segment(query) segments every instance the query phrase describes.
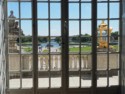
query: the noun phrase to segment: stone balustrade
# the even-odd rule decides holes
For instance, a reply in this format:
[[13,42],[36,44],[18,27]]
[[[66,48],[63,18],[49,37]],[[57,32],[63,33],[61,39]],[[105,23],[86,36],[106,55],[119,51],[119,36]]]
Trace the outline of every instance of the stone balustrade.
[[[20,59],[20,55],[16,54],[18,55],[9,55],[9,70],[12,71],[19,71],[21,67],[21,70],[32,70],[32,55],[22,55]],[[51,58],[50,60],[48,55],[42,55],[38,57],[38,70],[50,70],[48,69],[55,70],[60,70],[61,68],[61,55],[51,55],[50,58]],[[81,70],[84,69],[91,69],[92,67],[92,59],[91,55],[80,55],[82,56],[76,55],[69,55],[69,70],[75,70],[80,68],[80,63],[78,62],[81,62]],[[99,70],[103,70],[107,69],[107,54],[98,54],[97,57],[97,69]],[[115,69],[119,67],[118,56],[118,54],[110,54],[109,57],[109,68],[111,69]],[[81,60],[80,58],[81,56]]]

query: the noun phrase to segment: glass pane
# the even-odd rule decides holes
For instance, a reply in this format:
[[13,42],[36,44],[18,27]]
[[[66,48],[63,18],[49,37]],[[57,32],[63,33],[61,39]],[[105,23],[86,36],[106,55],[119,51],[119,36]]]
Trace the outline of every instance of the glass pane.
[[10,90],[12,88],[16,88],[14,89],[20,88],[20,73],[18,72],[12,72],[14,73],[9,73],[9,86]]
[[51,55],[51,69],[52,71],[55,70],[53,71],[61,70],[61,55]]
[[[92,40],[91,37],[84,37],[85,36],[81,37],[81,42],[83,43],[81,44],[81,52],[92,52]],[[85,35],[86,36],[86,35]]]
[[61,40],[62,42],[61,37],[51,37],[50,44],[49,48],[50,46],[50,52],[55,52],[53,53],[60,52],[61,52]]
[[109,81],[109,86],[114,86],[119,85],[119,71],[115,70],[110,70],[109,73],[110,74]]
[[44,21],[38,20],[38,36],[48,36],[49,32],[48,27],[49,29],[48,25],[48,21]]
[[107,71],[103,70],[99,70],[101,71],[97,71],[97,87],[106,87],[107,85]]
[[80,49],[79,45],[69,45],[69,52],[79,52],[80,50]]
[[109,69],[118,69],[119,67],[119,54],[109,54]]
[[37,7],[38,12],[37,10],[38,15],[38,18],[48,18],[48,3],[37,3],[38,6]]
[[107,54],[103,53],[105,54],[101,53],[103,54],[97,54],[97,70],[106,70],[107,68]]
[[117,37],[119,33],[120,35],[119,26],[119,20],[110,20],[109,23],[111,31],[111,36],[112,34],[112,33],[116,33]]
[[32,72],[23,72],[22,75],[22,88],[32,88],[33,86],[33,77]]
[[46,71],[49,70],[49,56],[47,55],[39,55],[38,60],[38,70],[40,71],[44,71],[42,70]]
[[[69,44],[70,44],[79,45],[80,43],[80,38],[78,34],[77,36],[69,37]],[[73,46],[74,45],[72,45],[72,46]]]
[[28,37],[22,37],[21,40],[21,45],[20,43],[21,47],[21,53],[25,54],[29,54],[30,53],[31,54],[33,49],[32,48],[32,37],[30,36]]
[[91,12],[91,3],[82,3],[81,6],[81,18],[86,19],[90,19],[92,17]]
[[80,18],[79,17],[79,3],[69,3],[69,19],[75,18],[76,19]]
[[18,54],[12,54],[10,55],[9,56],[9,71],[19,71],[20,69],[20,55]]
[[78,0],[68,0],[71,1],[80,1]]
[[70,72],[69,79],[69,88],[78,88],[80,85],[80,81],[79,72],[78,71],[74,71],[74,73],[72,72]]
[[91,36],[92,34],[92,25],[90,20],[88,21],[81,21],[81,35],[84,36]]
[[32,69],[32,64],[33,60],[32,55],[21,55],[21,63],[22,67],[21,65],[23,71],[31,71]]
[[39,54],[44,53],[48,53],[49,51],[49,38],[47,37],[38,37],[38,52]]
[[61,36],[61,21],[60,20],[58,21],[50,21],[50,35],[53,36]]
[[107,3],[98,3],[97,6],[97,18],[107,18],[108,13],[107,8]]
[[32,21],[30,20],[21,20],[21,35],[24,36],[32,36]]
[[110,3],[110,18],[119,18],[120,14],[119,7],[119,3]]
[[75,36],[79,36],[79,21],[69,21],[69,36],[73,36],[71,37]]
[[[19,18],[19,6],[18,2],[8,2],[8,10],[7,8],[8,13],[8,17],[14,18],[16,18],[14,17]],[[12,12],[13,10],[13,14]]]
[[46,71],[40,71],[39,73],[38,84],[38,88],[48,88],[49,86],[49,73]]
[[91,71],[87,70],[83,70],[82,72],[81,70],[81,87],[91,87],[92,83],[91,85],[92,81]]
[[75,69],[75,71],[79,70],[79,61],[80,63],[79,58],[80,58],[79,55],[69,55],[69,69],[70,71],[74,71]]
[[50,3],[50,18],[61,18],[61,7],[60,3]]
[[29,2],[21,2],[21,11],[20,15],[21,13],[21,18],[31,18],[32,17],[31,14],[32,16],[31,8],[32,10],[31,3]]
[[87,55],[81,55],[81,70],[91,70],[92,68],[92,58],[90,54],[85,54]]
[[61,72],[59,71],[51,71],[51,88],[60,88],[61,86]]

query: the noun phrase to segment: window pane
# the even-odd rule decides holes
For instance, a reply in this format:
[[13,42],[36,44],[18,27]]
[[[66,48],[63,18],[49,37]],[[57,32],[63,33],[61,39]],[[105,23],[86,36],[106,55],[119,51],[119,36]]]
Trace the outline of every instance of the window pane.
[[30,20],[21,20],[21,30],[22,36],[32,36],[32,21]]
[[21,63],[22,67],[21,65],[22,71],[32,71],[32,66],[33,68],[32,64],[33,60],[32,55],[21,55]]
[[110,3],[110,18],[119,18],[120,13],[119,8],[119,3]]
[[71,37],[75,36],[78,36],[79,34],[79,21],[69,21],[69,36],[73,36]]
[[48,36],[49,33],[48,28],[49,28],[48,25],[48,21],[42,21],[44,20],[40,21],[42,20],[38,20],[38,36]]
[[8,16],[10,16],[10,11],[13,11],[13,15],[17,18],[19,18],[19,6],[18,2],[8,2]]
[[60,3],[50,3],[50,18],[61,18],[61,7]]
[[38,11],[37,10],[38,16],[38,18],[48,18],[48,3],[38,3],[38,7],[37,9]]
[[75,18],[74,19],[80,18],[79,17],[79,3],[69,3],[69,19]]
[[39,54],[48,53],[49,51],[49,37],[38,37],[38,52]]
[[21,45],[20,43],[21,47],[21,53],[24,54],[31,54],[33,50],[32,47],[32,37],[30,36],[26,37],[22,37],[21,40]]
[[92,32],[92,26],[91,21],[82,21],[81,24],[81,35],[91,36]]
[[9,73],[9,88],[11,89],[15,89],[20,88],[20,73],[18,72],[11,72],[13,73]]
[[31,11],[32,7],[31,9],[31,3],[27,2],[21,2],[21,18],[31,18],[32,16],[31,17],[32,13]]
[[33,86],[33,77],[32,72],[23,72],[22,75],[22,88],[32,88]]
[[51,36],[61,36],[61,21],[51,21],[50,24],[50,32]]
[[89,18],[90,19],[92,15],[91,12],[91,3],[82,3],[81,6],[81,17],[84,19],[88,19]]
[[108,13],[107,8],[107,3],[98,3],[97,6],[97,18],[107,18]]

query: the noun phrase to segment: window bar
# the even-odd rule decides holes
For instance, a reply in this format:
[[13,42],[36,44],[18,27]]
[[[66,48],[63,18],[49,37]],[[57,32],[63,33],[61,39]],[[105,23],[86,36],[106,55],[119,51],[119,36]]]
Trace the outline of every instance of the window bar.
[[81,0],[79,2],[79,19],[80,17],[79,24],[79,32],[80,36],[79,34],[80,39],[78,40],[80,40],[79,49],[79,70],[80,80],[79,78],[80,82],[79,80],[80,84],[80,89],[81,87],[81,70],[82,72],[81,67]]
[[109,24],[110,16],[109,12],[110,14],[110,7],[109,0],[107,1],[108,7],[108,11],[107,9],[108,14],[107,17],[108,15],[107,25],[108,23],[107,29],[108,27],[107,33],[108,31],[107,38],[108,47],[107,50],[108,52],[106,53],[107,55],[107,87],[109,87],[109,49],[110,45],[109,47],[109,41],[110,43],[109,37],[112,37],[110,36],[109,35],[109,31],[110,25]]
[[20,0],[18,3],[19,3],[18,9],[19,13],[19,45],[20,53],[19,51],[20,59],[20,88],[22,88],[22,65],[21,52],[21,19],[20,21],[21,13],[21,9],[19,8],[21,8],[20,4]]
[[92,35],[92,92],[91,90],[92,94],[96,94],[97,80],[97,46],[96,48],[97,44],[97,32],[96,34],[97,30],[97,0],[93,0],[92,3],[92,32],[93,30]]
[[49,22],[48,26],[49,30],[49,54],[48,52],[49,56],[49,88],[51,88],[51,67],[52,63],[51,65],[52,61],[51,63],[51,57],[50,52],[51,54],[50,41],[51,40],[50,33],[51,30],[50,25],[51,25],[50,20],[50,0],[48,0],[48,19],[49,17],[48,21],[49,19],[48,23]]
[[[5,11],[4,10],[5,16],[6,19],[7,18],[6,20],[5,18],[5,25],[7,28],[5,28],[6,34],[6,39],[7,37],[6,42],[6,50],[7,48],[6,52],[7,56],[6,57],[6,73],[7,71],[6,76],[6,83],[7,89],[11,88],[9,86],[9,79],[10,81],[9,76],[9,57],[8,53],[9,55],[8,47],[9,43],[8,45],[9,41],[8,43],[8,35],[9,29],[8,25],[9,27],[8,22],[8,5],[7,6],[8,2],[6,0],[4,9]],[[7,91],[7,93],[8,93],[8,92]]]
[[[119,3],[120,4],[119,9],[120,18],[119,19],[119,32],[120,30],[119,34],[120,32],[119,37],[120,35],[119,44],[119,84],[121,87],[121,81],[122,83],[121,76],[121,66],[122,68],[121,61],[121,57],[123,56],[121,56],[122,42],[122,1],[120,0]],[[124,64],[124,63],[123,62],[123,64]]]
[[38,84],[38,50],[35,49],[38,48],[37,44],[38,46],[37,35],[37,31],[38,33],[37,26],[37,10],[36,12],[37,8],[37,2],[38,1],[34,0],[32,2],[32,20],[33,18],[32,23],[32,32],[33,40],[32,38],[33,42],[33,94],[37,94]]

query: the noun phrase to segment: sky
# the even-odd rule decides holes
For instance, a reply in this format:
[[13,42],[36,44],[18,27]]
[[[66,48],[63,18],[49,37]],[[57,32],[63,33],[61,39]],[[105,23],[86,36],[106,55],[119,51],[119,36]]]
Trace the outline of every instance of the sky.
[[[29,2],[21,2],[20,5],[20,18],[31,18],[31,3]],[[53,36],[61,36],[61,21],[59,20],[51,20],[50,23],[50,35]],[[61,18],[61,7],[60,3],[51,3],[50,6],[50,18],[53,19],[57,19]],[[38,35],[41,36],[48,36],[49,32],[48,33],[49,28],[49,24],[48,20],[38,20]],[[81,3],[81,18],[84,19],[91,19],[92,16],[91,11],[91,3]],[[45,3],[38,3],[38,15],[38,19],[44,19],[48,18],[48,3],[46,2],[47,3],[43,2]],[[69,3],[69,19],[79,19],[79,4],[77,3]],[[69,20],[69,35],[78,35],[79,33],[80,28],[79,25],[80,24],[78,20]],[[97,12],[97,16],[99,19],[106,18],[108,17],[107,10],[107,3],[98,3],[97,8],[98,6]],[[25,35],[31,35],[32,29],[32,21],[30,20],[21,20],[21,28],[23,31]],[[92,21],[90,20],[82,20],[81,23],[81,32],[82,34],[86,34],[87,33],[91,35],[91,25]],[[119,16],[119,3],[110,3],[110,10],[109,17],[112,18],[118,18]],[[8,5],[8,16],[10,15],[10,11],[13,10],[14,12],[14,16],[17,18],[19,18],[19,3],[17,2],[9,2]],[[109,22],[110,27],[114,28],[113,29],[113,32],[118,31],[119,31],[119,21],[117,20],[110,20]],[[101,22],[101,20],[98,20],[97,23],[98,26]],[[108,1],[106,0],[100,0],[103,1]],[[77,1],[79,0],[75,0],[73,1]],[[119,0],[115,0],[113,1],[117,1]],[[107,23],[106,19],[105,22],[106,23]],[[59,0],[55,0],[57,1]],[[85,0],[87,1],[89,0]],[[114,0],[110,0],[112,1]]]

